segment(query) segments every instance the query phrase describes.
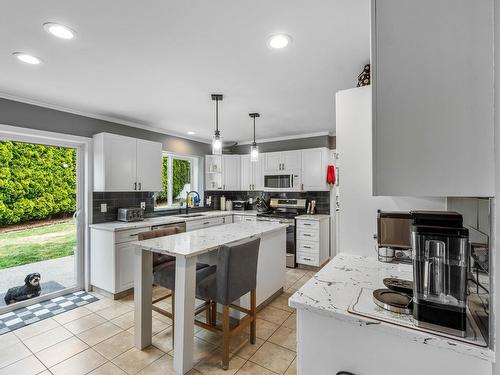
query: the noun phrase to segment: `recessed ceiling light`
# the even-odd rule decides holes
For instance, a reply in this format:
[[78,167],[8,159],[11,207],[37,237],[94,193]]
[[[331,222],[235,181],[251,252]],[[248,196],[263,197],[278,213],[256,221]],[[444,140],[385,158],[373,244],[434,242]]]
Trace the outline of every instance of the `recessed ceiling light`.
[[51,34],[59,38],[65,39],[69,40],[74,38],[76,34],[76,32],[70,28],[64,25],[56,23],[50,22],[48,22],[43,24],[44,29]]
[[193,135],[196,133],[193,131],[188,131],[187,134],[189,135]]
[[23,62],[28,64],[35,65],[41,64],[42,60],[37,57],[26,53],[20,52],[14,52],[13,55],[14,56],[19,60]]
[[289,45],[291,41],[291,37],[289,35],[283,34],[275,34],[270,37],[268,41],[268,44],[271,48],[276,49],[280,49],[284,48]]

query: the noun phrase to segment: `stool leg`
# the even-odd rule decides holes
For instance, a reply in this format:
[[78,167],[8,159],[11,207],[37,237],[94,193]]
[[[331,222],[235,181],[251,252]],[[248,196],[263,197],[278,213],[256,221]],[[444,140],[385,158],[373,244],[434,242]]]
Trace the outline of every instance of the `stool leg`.
[[210,324],[213,326],[216,326],[217,322],[217,303],[212,301],[211,304],[211,320]]
[[229,366],[229,344],[230,330],[229,321],[230,323],[229,316],[229,305],[223,305],[223,345],[222,362],[222,366],[224,370],[227,370]]
[[212,304],[210,300],[207,307],[206,306],[205,314],[206,324],[207,324],[211,325],[212,311]]
[[255,344],[256,340],[256,289],[252,289],[251,291],[250,298],[251,298],[250,305],[251,316],[250,333],[250,340],[251,344]]

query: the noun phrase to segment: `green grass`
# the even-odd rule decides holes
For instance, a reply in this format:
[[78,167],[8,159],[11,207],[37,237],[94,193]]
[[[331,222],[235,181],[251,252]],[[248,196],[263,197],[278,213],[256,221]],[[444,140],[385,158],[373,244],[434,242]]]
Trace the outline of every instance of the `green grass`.
[[0,234],[0,269],[18,266],[35,262],[73,255],[76,244],[76,229],[73,220],[61,223],[48,225],[41,227],[25,229],[7,233]]

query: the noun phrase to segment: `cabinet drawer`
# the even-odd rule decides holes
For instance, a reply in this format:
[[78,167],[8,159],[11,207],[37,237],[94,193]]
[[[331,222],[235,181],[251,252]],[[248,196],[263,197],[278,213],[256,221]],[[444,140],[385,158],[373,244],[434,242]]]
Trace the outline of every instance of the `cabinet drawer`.
[[256,222],[256,217],[252,216],[244,216],[243,219],[244,222]]
[[301,229],[312,230],[310,229],[315,229],[319,230],[319,221],[305,220],[297,220],[297,228]]
[[319,241],[319,230],[311,229],[305,229],[299,228],[297,231],[297,240],[314,241]]
[[297,253],[297,263],[302,264],[314,266],[319,266],[318,257],[317,255],[313,255],[308,253],[298,252]]
[[217,217],[219,218],[205,219],[192,221],[188,221],[186,224],[186,228],[188,232],[189,231],[196,230],[224,224],[224,218],[222,217]]
[[151,230],[148,226],[143,228],[138,228],[130,230],[118,231],[116,232],[115,237],[115,243],[122,243],[126,242],[137,241],[138,239],[138,233],[139,233]]
[[304,252],[313,254],[319,254],[319,243],[317,242],[312,242],[300,240],[298,241],[297,242],[297,252]]

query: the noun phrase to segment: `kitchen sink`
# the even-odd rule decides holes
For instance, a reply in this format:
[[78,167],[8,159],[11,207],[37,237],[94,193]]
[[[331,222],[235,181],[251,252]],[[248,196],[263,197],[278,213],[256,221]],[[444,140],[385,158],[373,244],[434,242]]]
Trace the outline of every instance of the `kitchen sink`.
[[196,217],[200,217],[205,216],[205,215],[197,213],[192,213],[194,214],[189,214],[173,215],[176,217],[187,218]]

